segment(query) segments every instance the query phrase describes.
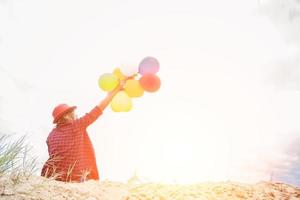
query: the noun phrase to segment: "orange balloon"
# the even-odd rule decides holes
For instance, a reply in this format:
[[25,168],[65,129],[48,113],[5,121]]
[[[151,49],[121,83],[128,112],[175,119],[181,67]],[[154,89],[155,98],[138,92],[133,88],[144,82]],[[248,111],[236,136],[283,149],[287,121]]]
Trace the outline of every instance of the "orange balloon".
[[148,92],[155,92],[160,88],[161,84],[161,82],[158,76],[154,74],[146,74],[142,76],[139,80],[140,83],[144,90]]

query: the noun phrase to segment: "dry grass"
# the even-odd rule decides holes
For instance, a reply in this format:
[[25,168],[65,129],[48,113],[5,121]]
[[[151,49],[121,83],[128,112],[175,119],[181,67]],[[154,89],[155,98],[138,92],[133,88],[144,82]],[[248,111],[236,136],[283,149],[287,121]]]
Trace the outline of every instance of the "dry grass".
[[90,173],[90,171],[88,170],[81,170],[79,174],[75,174],[73,173],[75,165],[77,164],[77,161],[76,161],[72,164],[70,164],[66,172],[65,173],[58,170],[56,166],[57,163],[63,161],[63,158],[59,156],[55,155],[56,156],[51,156],[51,158],[47,160],[47,167],[44,176],[51,180],[60,180],[60,181],[72,183],[73,182],[78,182],[71,179],[75,177],[73,176],[77,176],[80,178],[80,182],[84,182],[88,180],[88,176]]

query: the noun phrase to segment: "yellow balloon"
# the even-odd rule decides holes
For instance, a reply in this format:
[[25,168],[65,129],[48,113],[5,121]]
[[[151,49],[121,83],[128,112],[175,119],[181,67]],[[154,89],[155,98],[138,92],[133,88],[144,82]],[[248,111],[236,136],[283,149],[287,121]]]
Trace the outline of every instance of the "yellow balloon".
[[101,89],[105,91],[109,92],[115,89],[119,83],[118,79],[115,75],[111,74],[110,74],[106,73],[108,74],[103,74],[103,75],[99,77],[98,84]]
[[119,91],[114,97],[111,102],[111,109],[115,112],[127,112],[131,110],[132,108],[132,101],[130,97],[123,91]]
[[124,87],[125,92],[129,95],[127,96],[134,97],[139,97],[143,96],[144,92],[144,90],[140,84],[141,83],[137,80],[131,79],[132,80],[127,80]]
[[116,68],[113,72],[114,75],[120,80],[122,80],[126,78],[123,74],[119,68]]

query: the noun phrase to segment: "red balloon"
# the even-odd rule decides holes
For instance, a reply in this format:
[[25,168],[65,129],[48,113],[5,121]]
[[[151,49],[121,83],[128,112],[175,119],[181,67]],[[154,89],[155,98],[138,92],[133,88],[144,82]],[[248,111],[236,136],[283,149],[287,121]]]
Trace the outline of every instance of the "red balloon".
[[160,88],[161,82],[158,76],[154,74],[146,74],[142,76],[139,80],[140,83],[144,90],[148,92],[155,92]]

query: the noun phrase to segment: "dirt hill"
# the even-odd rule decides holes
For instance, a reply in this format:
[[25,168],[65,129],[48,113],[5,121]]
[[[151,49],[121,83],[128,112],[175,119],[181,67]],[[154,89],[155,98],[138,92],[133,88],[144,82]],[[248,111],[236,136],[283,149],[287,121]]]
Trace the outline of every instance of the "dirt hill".
[[244,199],[263,200],[275,199],[280,200],[293,200],[300,199],[300,188],[281,183],[274,183],[262,182],[255,184],[246,184],[231,182],[209,183],[205,183],[189,185],[172,185],[149,183],[130,182],[126,184],[122,183],[106,181],[101,182],[93,181],[88,181],[84,183],[65,183],[47,179],[36,176],[28,178],[22,178],[17,180],[5,177],[0,178],[0,199],[9,200],[23,200],[25,199],[40,200],[72,199],[77,200],[139,200],[181,200],[223,200],[227,199],[232,200]]

